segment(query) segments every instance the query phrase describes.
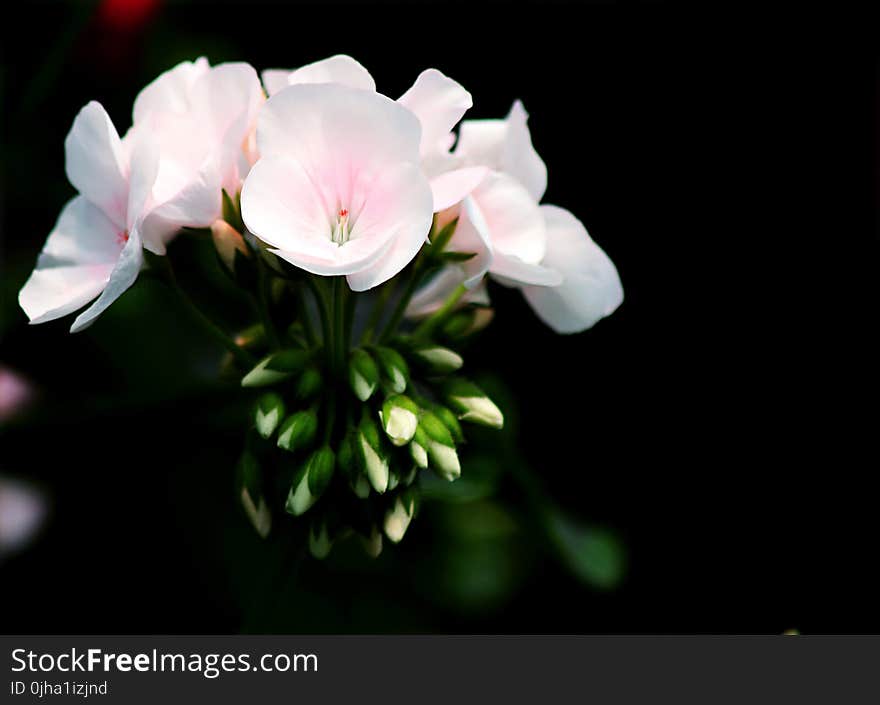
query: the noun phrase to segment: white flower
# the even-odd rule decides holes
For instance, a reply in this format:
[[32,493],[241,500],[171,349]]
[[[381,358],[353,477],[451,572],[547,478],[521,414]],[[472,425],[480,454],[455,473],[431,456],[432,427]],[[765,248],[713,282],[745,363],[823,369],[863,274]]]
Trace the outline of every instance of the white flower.
[[156,143],[142,131],[131,130],[122,141],[104,108],[96,102],[91,102],[79,112],[65,141],[66,170],[68,178],[80,193],[65,205],[40,255],[35,269],[19,294],[19,303],[33,324],[53,320],[79,309],[97,297],[96,301],[73,322],[71,333],[85,328],[126,290],[134,283],[142,264],[141,232],[146,207],[157,170]]
[[541,320],[558,333],[576,333],[591,327],[602,318],[614,312],[623,300],[623,290],[615,265],[605,253],[590,237],[582,223],[571,213],[557,206],[545,205],[541,207],[547,227],[547,250],[542,264],[560,272],[563,276],[562,284],[554,287],[526,286],[522,288],[524,296]]
[[375,82],[370,74],[361,64],[351,57],[346,55],[337,55],[315,62],[294,70],[270,69],[262,72],[263,83],[270,98],[288,85],[306,84],[336,83],[350,87],[371,91],[376,91]]
[[44,522],[48,511],[48,503],[44,495],[30,485],[0,476],[0,556],[20,550],[34,537]]
[[144,247],[157,254],[164,254],[168,241],[184,227],[209,227],[222,216],[222,190],[235,197],[256,156],[254,133],[257,115],[265,99],[256,71],[246,63],[228,63],[210,67],[203,57],[194,62],[184,62],[163,74],[141,91],[135,101],[133,114],[135,127],[148,130],[159,145],[159,170],[152,192],[152,208],[144,223],[143,233]]
[[412,113],[382,95],[336,84],[294,85],[283,89],[266,103],[258,119],[257,142],[261,157],[246,180],[242,193],[242,216],[249,230],[269,245],[276,255],[311,273],[328,276],[345,275],[352,290],[363,291],[389,280],[412,260],[426,239],[432,221],[433,201],[430,188],[419,166],[420,125]]

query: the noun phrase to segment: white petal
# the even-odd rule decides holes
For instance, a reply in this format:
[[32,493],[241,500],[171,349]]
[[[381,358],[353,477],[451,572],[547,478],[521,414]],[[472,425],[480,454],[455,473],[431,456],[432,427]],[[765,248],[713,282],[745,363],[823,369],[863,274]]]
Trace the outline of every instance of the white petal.
[[417,162],[421,130],[418,120],[411,112],[384,96],[335,84],[292,85],[269,99],[261,111],[257,126],[257,144],[261,155],[280,153],[296,159],[311,172],[356,165],[409,161]]
[[461,125],[455,153],[469,164],[482,164],[511,176],[522,184],[536,202],[542,198],[547,186],[547,172],[545,164],[534,148],[527,124],[528,115],[520,101],[516,101],[505,120],[487,120],[465,121]]
[[491,269],[492,277],[504,285],[510,287],[525,285],[550,286],[557,286],[563,282],[563,275],[557,270],[540,265],[526,263],[517,257],[495,251]]
[[494,251],[513,256],[529,264],[539,264],[544,256],[546,244],[545,223],[537,204],[525,188],[511,177],[498,172],[491,172],[472,193],[470,197],[477,205],[487,226],[492,247]]
[[[449,245],[447,249],[458,252],[476,254],[473,258],[458,265],[465,276],[464,285],[469,289],[477,285],[491,268],[494,257],[494,251],[490,236],[490,229],[481,210],[473,198],[469,196],[463,200],[458,216],[459,220]],[[438,218],[438,228],[446,218]]]
[[303,66],[291,72],[288,77],[288,85],[307,84],[336,83],[353,88],[374,92],[376,88],[375,81],[366,69],[358,62],[350,56],[340,54]]
[[117,225],[125,227],[128,196],[128,164],[119,136],[104,108],[99,103],[92,101],[79,112],[65,141],[66,173],[71,184],[84,196],[101,209]]
[[65,205],[52,232],[49,236],[34,271],[20,292],[19,303],[33,324],[54,320],[80,308],[100,294],[106,285],[121,249],[118,239],[121,234],[118,227],[107,218],[102,211],[81,196],[77,196]]
[[575,333],[589,328],[602,318],[611,314],[623,302],[623,290],[616,268],[610,259],[590,237],[582,223],[566,210],[550,205],[540,207],[546,220],[548,240],[547,251],[543,264],[561,272],[565,279],[558,287],[523,287],[524,295],[541,320],[558,333]]
[[99,315],[122,295],[135,281],[140,271],[143,261],[143,251],[139,232],[135,230],[129,234],[129,238],[122,250],[118,260],[110,275],[109,281],[98,299],[87,309],[76,318],[71,328],[71,333],[78,332],[89,326]]
[[378,241],[382,236],[390,236],[391,245],[388,251],[372,265],[349,274],[348,283],[353,291],[364,291],[383,283],[397,274],[412,261],[425,242],[431,227],[433,211],[433,200],[429,184],[417,166],[412,164],[402,164],[393,169],[387,170],[375,184],[353,230],[353,240],[345,244],[342,249],[364,237],[372,238]]
[[[443,268],[426,284],[421,287],[412,298],[406,310],[406,316],[410,318],[421,318],[437,311],[449,296],[465,279],[465,273],[458,267],[449,266]],[[472,303],[487,306],[491,303],[484,283],[469,290],[460,300],[460,305]]]
[[270,97],[289,85],[288,79],[292,71],[285,69],[266,69],[261,74],[262,81],[266,92]]
[[488,169],[484,167],[466,167],[449,171],[431,179],[430,183],[433,195],[433,206],[435,213],[450,208],[459,203],[479,185],[488,173]]
[[435,69],[427,69],[418,76],[413,86],[400,97],[398,102],[405,106],[417,116],[422,126],[422,137],[420,150],[423,155],[437,151],[446,152],[450,145],[449,134],[465,113],[473,104],[471,95],[458,83]]
[[131,231],[137,227],[144,214],[151,196],[152,189],[158,173],[159,161],[159,145],[157,141],[147,130],[129,132],[132,140],[130,175],[126,223],[127,229]]
[[133,117],[135,124],[145,119],[149,113],[156,111],[161,112],[187,112],[190,108],[190,99],[192,87],[200,77],[206,74],[210,68],[208,62],[204,57],[200,57],[194,62],[183,62],[162,74],[140,92],[134,102]]

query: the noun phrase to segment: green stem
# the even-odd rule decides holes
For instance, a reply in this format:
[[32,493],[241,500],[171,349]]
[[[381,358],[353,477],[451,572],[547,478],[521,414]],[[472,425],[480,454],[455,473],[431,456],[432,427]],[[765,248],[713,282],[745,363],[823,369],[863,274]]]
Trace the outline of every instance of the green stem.
[[452,312],[459,301],[467,290],[463,284],[459,284],[447,298],[441,307],[433,314],[420,323],[413,333],[413,339],[421,339],[429,337],[438,325],[444,321],[448,315]]
[[395,280],[393,279],[382,287],[377,295],[373,306],[364,332],[361,339],[361,344],[366,344],[370,341],[375,330],[379,323],[387,305],[388,299],[395,288]]
[[258,294],[255,302],[257,311],[260,318],[271,347],[276,350],[281,348],[281,339],[270,313],[270,293],[269,288],[271,283],[267,265],[263,260],[259,253],[256,253],[256,257],[258,272]]
[[160,278],[176,295],[183,307],[195,322],[211,337],[231,353],[241,368],[250,369],[256,365],[257,360],[237,344],[218,326],[205,315],[180,286],[169,257],[165,256],[161,258],[164,271],[160,271]]
[[344,277],[338,276],[332,279],[332,304],[334,329],[333,340],[333,361],[336,380],[341,380],[344,376],[347,356],[346,343],[347,336],[345,328],[346,320],[346,307],[345,300],[347,285]]
[[413,265],[412,272],[405,288],[390,318],[379,337],[380,342],[386,341],[395,331],[401,320],[410,301],[421,278],[422,270],[422,261],[420,257]]
[[298,315],[303,327],[309,347],[314,347],[316,342],[316,336],[307,308],[304,288],[301,283],[296,290]]
[[313,275],[307,275],[304,280],[315,298],[318,307],[322,331],[322,339],[325,349],[329,350],[332,333],[330,325],[330,317],[328,307],[328,302],[322,286]]

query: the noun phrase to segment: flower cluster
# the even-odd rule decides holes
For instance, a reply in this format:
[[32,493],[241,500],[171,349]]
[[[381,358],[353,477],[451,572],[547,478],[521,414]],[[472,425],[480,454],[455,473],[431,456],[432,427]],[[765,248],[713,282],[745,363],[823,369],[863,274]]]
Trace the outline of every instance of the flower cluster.
[[[65,143],[67,177],[79,193],[65,205],[18,300],[33,324],[50,321],[88,306],[73,320],[72,332],[87,327],[146,271],[176,286],[166,247],[175,236],[211,237],[225,270],[256,300],[261,321],[227,345],[240,369],[243,388],[262,387],[240,466],[244,506],[261,535],[269,532],[273,511],[282,506],[294,517],[309,513],[311,553],[325,556],[333,540],[351,529],[363,536],[371,553],[381,550],[382,535],[399,542],[417,508],[419,471],[428,468],[450,481],[461,473],[457,447],[465,438],[458,421],[501,427],[502,412],[478,387],[458,373],[464,361],[455,347],[492,319],[486,280],[519,289],[540,319],[558,333],[581,332],[615,310],[624,297],[615,266],[568,210],[540,203],[547,184],[546,166],[533,148],[523,104],[516,102],[505,119],[461,121],[473,98],[458,82],[430,68],[396,101],[378,92],[369,71],[351,57],[340,55],[293,70],[256,71],[244,62],[212,66],[203,58],[177,65],[143,89],[134,102],[132,127],[121,138],[102,105],[91,101],[76,117]],[[217,334],[223,335],[196,310],[193,314]]]

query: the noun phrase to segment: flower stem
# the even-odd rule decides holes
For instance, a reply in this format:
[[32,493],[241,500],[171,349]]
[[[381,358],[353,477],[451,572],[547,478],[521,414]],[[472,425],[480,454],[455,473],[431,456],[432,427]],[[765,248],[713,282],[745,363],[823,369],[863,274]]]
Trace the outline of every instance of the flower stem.
[[419,282],[421,278],[422,270],[422,258],[418,258],[414,264],[410,277],[404,290],[390,318],[379,337],[379,342],[384,342],[394,333],[402,318]]
[[438,310],[420,323],[413,333],[413,339],[423,339],[429,337],[440,323],[441,324],[454,309],[457,304],[467,290],[463,284],[459,284],[447,298]]
[[370,314],[367,324],[361,339],[362,344],[368,343],[371,339],[375,330],[379,323],[387,305],[389,297],[394,290],[396,281],[392,280],[384,285],[378,293]]
[[169,257],[157,258],[162,263],[158,278],[166,284],[170,290],[174,292],[183,307],[194,321],[211,337],[231,353],[241,368],[250,369],[256,365],[257,360],[232,339],[218,326],[205,315],[180,286]]
[[333,355],[334,375],[339,381],[343,378],[347,358],[346,341],[348,337],[346,330],[346,305],[345,301],[347,285],[344,277],[338,276],[332,278],[332,304],[334,329],[333,338]]
[[281,339],[270,313],[270,289],[271,281],[267,266],[258,252],[256,255],[258,273],[257,296],[255,300],[255,305],[266,335],[271,347],[276,350],[281,348]]
[[322,340],[325,348],[329,350],[332,331],[331,331],[327,297],[324,292],[321,283],[317,281],[315,276],[309,275],[304,278],[306,283],[315,298],[318,308],[321,322],[322,336]]

